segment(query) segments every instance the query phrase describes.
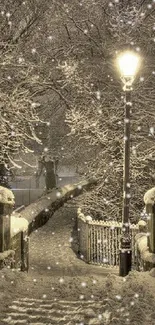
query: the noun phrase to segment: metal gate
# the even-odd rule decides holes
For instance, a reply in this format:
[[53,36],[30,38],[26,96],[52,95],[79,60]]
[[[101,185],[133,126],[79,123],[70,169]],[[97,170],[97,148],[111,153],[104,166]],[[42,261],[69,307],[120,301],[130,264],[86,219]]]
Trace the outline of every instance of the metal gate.
[[[89,241],[89,257],[90,263],[97,264],[107,264],[113,266],[118,266],[119,264],[119,251],[120,239],[122,231],[122,223],[114,222],[115,221],[111,222],[103,222],[102,225],[97,223],[93,224],[89,224],[89,235],[88,233]],[[135,244],[135,239],[134,241],[135,236],[138,231],[138,227],[135,225],[131,225],[130,228],[131,239],[132,255],[132,263],[133,267],[136,266],[137,262],[137,256]]]
[[[120,239],[122,232],[122,223],[114,221],[101,221],[87,220],[83,214],[79,214],[78,219],[79,244],[79,250],[84,259],[89,263],[93,264],[102,265],[119,266],[119,253]],[[137,251],[135,243],[135,235],[139,232],[139,228],[137,225],[131,224],[130,227],[131,240],[132,256],[132,267],[136,269],[137,263]]]

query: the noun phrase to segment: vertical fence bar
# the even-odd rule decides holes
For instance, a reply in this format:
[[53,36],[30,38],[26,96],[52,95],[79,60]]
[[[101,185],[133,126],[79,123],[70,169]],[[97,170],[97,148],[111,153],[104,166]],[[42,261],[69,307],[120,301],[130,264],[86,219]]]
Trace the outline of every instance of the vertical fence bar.
[[115,245],[115,252],[114,261],[114,265],[117,266],[117,226],[115,226],[114,231]]
[[96,237],[95,230],[95,226],[94,229],[94,250],[93,254],[94,258],[93,259],[95,264],[95,256],[96,252],[95,247]]
[[98,245],[99,244],[98,239],[99,241],[98,234],[98,227],[96,227],[96,262],[98,263],[99,262],[99,258],[98,249],[99,248]]
[[116,263],[117,249],[117,233],[116,229],[117,229],[115,225],[114,228],[114,264],[116,267]]
[[102,253],[102,265],[104,260],[105,244],[105,236],[104,227],[103,225],[102,232],[102,240],[103,244]]
[[103,258],[104,244],[104,238],[103,233],[104,229],[102,226],[101,231],[101,263],[103,263]]
[[91,260],[93,264],[93,247],[94,233],[94,227],[92,224],[91,233]]
[[[120,228],[118,228],[118,241],[119,239],[118,244],[118,248],[120,244],[121,233],[122,235],[122,229]],[[119,264],[119,251],[118,249],[117,263],[118,266]]]
[[115,243],[114,232],[114,228],[112,225],[112,239],[111,237],[112,243],[112,264],[114,267],[114,262],[115,248]]
[[105,230],[106,228],[106,255],[105,258],[107,262],[108,256],[108,229],[106,226]]
[[[134,229],[132,228],[130,228],[131,240],[131,247],[134,248]],[[136,250],[132,249],[132,265],[136,264],[135,263],[135,251]]]
[[91,226],[88,221],[88,257],[87,255],[88,261],[87,259],[88,263],[90,263],[90,230]]
[[100,228],[100,265],[102,262],[102,247],[101,234],[101,226]]
[[116,245],[117,249],[116,258],[116,265],[119,265],[119,248],[120,234],[120,228],[118,227],[116,227],[117,239]]
[[92,262],[92,225],[90,225],[90,262]]
[[107,264],[109,264],[110,260],[110,228],[108,224],[107,230],[108,240],[107,238],[108,242],[108,253],[107,260]]
[[111,222],[110,231],[110,253],[111,257],[110,258],[111,262],[110,262],[112,266],[113,264],[113,256],[112,252],[113,248],[112,235],[113,235],[112,232],[113,232],[112,229],[112,224]]
[[111,226],[109,227],[110,231],[110,263],[112,266],[112,244],[113,246],[112,239],[112,231]]
[[115,230],[115,264],[117,267],[117,263],[118,249],[118,228],[116,225]]
[[94,224],[92,227],[92,262],[94,262]]
[[86,222],[86,230],[85,234],[86,238],[86,244],[85,257],[87,262],[89,262],[89,225],[87,221]]
[[110,252],[110,227],[109,226],[107,227],[108,233],[108,253],[107,264],[110,264],[110,255],[111,257]]

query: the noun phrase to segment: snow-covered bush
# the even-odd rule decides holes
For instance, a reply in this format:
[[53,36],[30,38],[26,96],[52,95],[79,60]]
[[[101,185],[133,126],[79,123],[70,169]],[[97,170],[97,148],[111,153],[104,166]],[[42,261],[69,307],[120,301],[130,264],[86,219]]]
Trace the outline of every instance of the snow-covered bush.
[[155,203],[155,187],[152,188],[145,193],[144,197],[144,201],[145,205],[149,205],[147,204],[154,205]]

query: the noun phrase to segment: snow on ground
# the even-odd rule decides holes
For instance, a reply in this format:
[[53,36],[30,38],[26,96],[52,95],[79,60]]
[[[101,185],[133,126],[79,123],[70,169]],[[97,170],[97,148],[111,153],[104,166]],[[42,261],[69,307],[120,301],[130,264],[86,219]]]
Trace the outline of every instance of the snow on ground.
[[[114,325],[114,324],[121,325],[127,324],[138,325],[155,325],[155,278],[151,276],[149,272],[142,272],[132,271],[127,277],[123,278],[118,276],[118,270],[89,265],[79,259],[76,254],[77,244],[76,234],[73,230],[75,223],[75,209],[71,203],[59,209],[47,223],[47,224],[30,235],[30,268],[29,273],[22,273],[16,270],[4,270],[0,271],[0,310],[1,320],[7,314],[8,308],[15,299],[40,299],[46,302],[53,300],[59,304],[59,300],[70,301],[70,306],[73,301],[79,301],[85,315],[85,320],[83,324],[79,322],[62,323],[60,324],[87,325],[107,324]],[[83,301],[92,301],[91,308],[86,308],[90,310],[84,310]],[[59,323],[52,324],[55,325]]]

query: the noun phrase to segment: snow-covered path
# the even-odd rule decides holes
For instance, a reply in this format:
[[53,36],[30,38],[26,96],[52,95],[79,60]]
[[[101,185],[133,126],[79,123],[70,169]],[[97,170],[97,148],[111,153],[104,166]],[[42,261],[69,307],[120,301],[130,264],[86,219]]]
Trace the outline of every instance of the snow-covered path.
[[[64,275],[70,276],[90,274],[94,273],[101,274],[108,274],[110,268],[105,268],[97,266],[88,265],[81,259],[77,257],[78,246],[77,243],[76,220],[76,208],[75,206],[76,198],[75,201],[67,203],[64,207],[60,208],[44,226],[33,232],[30,238],[30,273],[37,274],[45,274],[49,276],[57,275],[66,276]],[[115,274],[119,272],[115,269],[111,269]]]
[[[28,274],[18,273],[19,277],[19,282],[17,277],[11,281],[12,286],[8,288],[11,300],[7,295],[8,303],[4,311],[2,311],[2,322],[5,324],[62,324],[88,324],[83,322],[86,317],[89,321],[89,325],[92,315],[98,314],[97,310],[101,308],[102,304],[97,302],[99,297],[101,299],[103,295],[103,289],[98,290],[95,295],[96,284],[97,282],[96,276],[100,277],[103,284],[109,272],[118,273],[116,269],[103,268],[86,264],[82,259],[78,258],[77,253],[78,248],[77,244],[76,219],[76,213],[77,209],[75,200],[65,204],[65,206],[59,209],[45,225],[31,234],[30,239],[30,268]],[[94,324],[100,324],[100,319],[97,318]],[[87,315],[86,308],[89,315]]]
[[147,272],[141,273],[134,271],[125,278],[118,277],[118,270],[88,265],[77,257],[77,239],[75,230],[76,214],[76,199],[71,203],[67,203],[64,207],[60,208],[44,226],[30,235],[30,269],[28,274],[10,270],[2,270],[0,274],[0,325],[19,325],[23,324],[40,325],[109,325],[124,325],[128,324],[137,325],[155,325],[155,315],[154,311],[155,301],[155,281]]

